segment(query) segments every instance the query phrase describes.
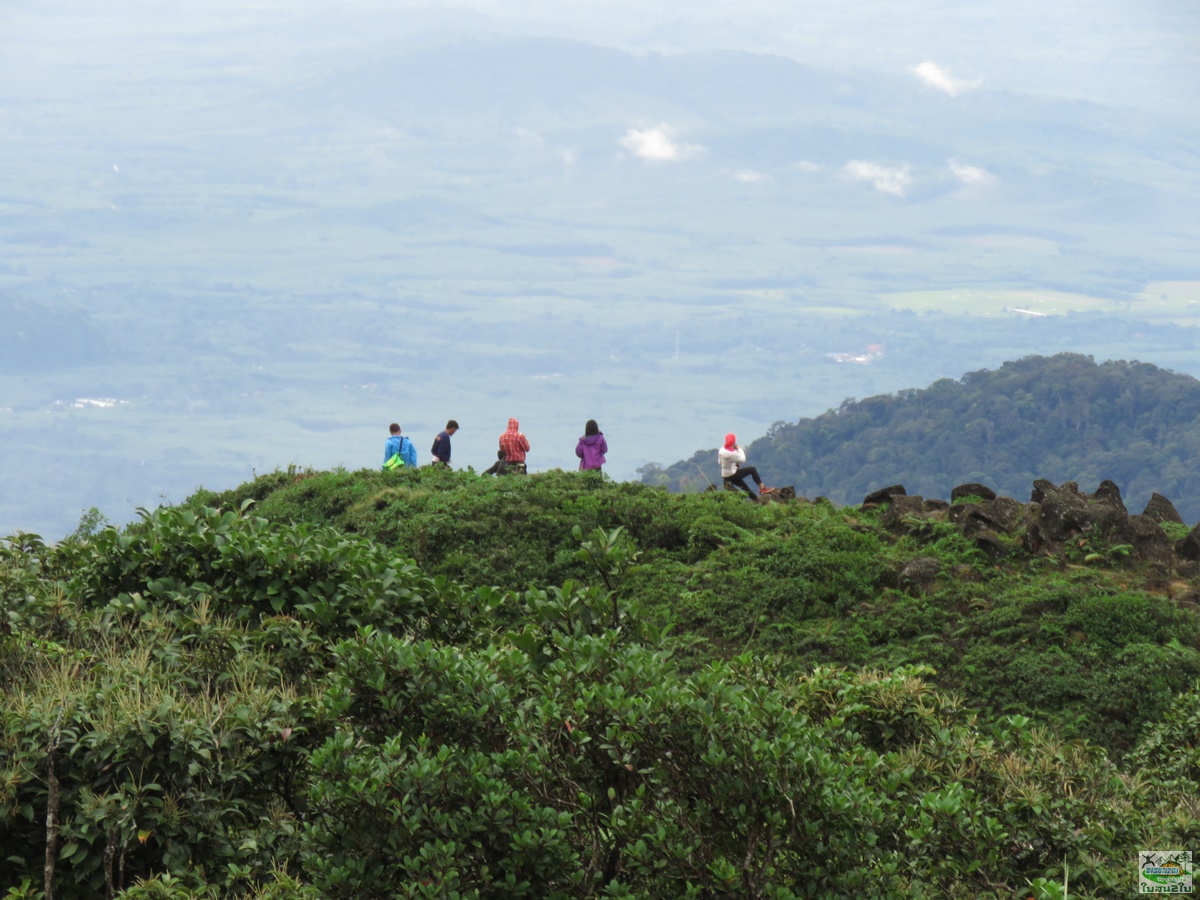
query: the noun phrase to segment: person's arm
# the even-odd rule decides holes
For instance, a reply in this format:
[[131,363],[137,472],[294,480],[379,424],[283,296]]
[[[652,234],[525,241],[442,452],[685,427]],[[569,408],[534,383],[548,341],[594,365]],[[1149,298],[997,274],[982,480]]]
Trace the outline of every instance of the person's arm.
[[530,448],[529,442],[525,435],[523,433],[519,434],[519,438],[521,449],[525,452],[529,452]]
[[575,450],[575,453],[578,458],[583,459],[584,455],[583,446],[584,448],[584,442],[582,436],[577,443]]
[[602,435],[599,448],[601,455],[607,454],[608,450],[606,439]]
[[[417,457],[414,443],[410,439],[402,443],[401,451],[402,457],[407,465],[414,468],[417,466]],[[405,449],[407,449],[407,453],[404,453]]]

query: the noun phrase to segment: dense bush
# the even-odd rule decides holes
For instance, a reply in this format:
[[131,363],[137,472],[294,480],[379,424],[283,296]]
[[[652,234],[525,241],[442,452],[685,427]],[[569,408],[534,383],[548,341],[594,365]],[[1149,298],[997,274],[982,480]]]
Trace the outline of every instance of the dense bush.
[[[1136,848],[1186,845],[1197,836],[1196,698],[1198,619],[1178,578],[1164,597],[1161,572],[1041,559],[990,564],[945,528],[887,532],[876,513],[817,505],[757,506],[723,493],[687,497],[565,474],[483,482],[467,474],[421,470],[383,478],[378,472],[268,475],[224,498],[200,494],[185,506],[148,513],[131,529],[87,528],[55,548],[22,534],[0,544],[0,892],[37,897],[50,844],[55,896],[144,898],[376,896],[1056,897],[1068,872],[1072,897],[1110,897],[1124,889]],[[1096,744],[1069,737],[1092,737],[1130,757],[1123,770]],[[918,585],[901,575],[917,560],[932,574]],[[466,587],[446,577],[446,566],[475,574]],[[403,555],[420,544],[432,572]]]

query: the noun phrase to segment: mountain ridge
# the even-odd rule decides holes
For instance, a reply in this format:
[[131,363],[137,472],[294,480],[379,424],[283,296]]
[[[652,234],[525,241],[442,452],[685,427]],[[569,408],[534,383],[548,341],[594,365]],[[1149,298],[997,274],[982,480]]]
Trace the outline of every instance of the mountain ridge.
[[[849,400],[815,418],[776,423],[766,435],[746,443],[748,458],[771,484],[794,484],[798,495],[827,497],[837,503],[857,502],[875,489],[898,482],[917,494],[946,497],[955,483],[981,482],[1012,496],[1023,496],[1036,478],[1093,486],[1107,478],[1117,483],[1126,496],[1138,498],[1156,493],[1179,499],[1180,512],[1193,522],[1200,517],[1200,479],[1189,464],[1200,450],[1200,380],[1144,363],[1119,360],[1096,364],[1091,356],[1065,352],[1051,357],[1032,356],[966,374],[960,380],[942,379],[923,389]],[[696,490],[718,481],[715,446],[666,467],[643,467],[643,481],[677,490]]]

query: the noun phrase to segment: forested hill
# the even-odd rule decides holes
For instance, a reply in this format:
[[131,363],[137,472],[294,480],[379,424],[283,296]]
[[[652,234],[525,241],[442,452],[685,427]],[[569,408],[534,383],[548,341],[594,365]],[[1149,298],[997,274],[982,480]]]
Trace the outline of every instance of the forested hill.
[[[959,380],[942,379],[923,390],[907,390],[857,401],[852,399],[818,417],[774,426],[763,438],[741,444],[769,484],[794,484],[798,495],[825,496],[838,503],[856,503],[873,490],[899,481],[912,493],[945,498],[956,483],[982,482],[1011,497],[1026,496],[1035,477],[1090,486],[1106,478],[1114,480],[1132,504],[1142,504],[1155,491],[1180,500],[1180,512],[1189,520],[1200,518],[1200,470],[1193,464],[1200,450],[1200,380],[1143,363],[1118,361],[1096,364],[1090,356],[1062,354],[1051,357],[1034,356],[965,375]],[[643,470],[644,481],[678,490],[696,490],[720,479],[714,447],[663,469],[652,467]]]

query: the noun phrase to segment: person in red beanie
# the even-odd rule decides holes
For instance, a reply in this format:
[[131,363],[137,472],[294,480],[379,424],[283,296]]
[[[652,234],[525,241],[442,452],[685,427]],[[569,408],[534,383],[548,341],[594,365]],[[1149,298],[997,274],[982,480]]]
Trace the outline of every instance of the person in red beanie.
[[[736,444],[736,434],[730,433],[725,435],[725,444],[718,452],[718,458],[721,468],[722,478],[726,489],[742,489],[753,499],[772,492],[773,488],[765,486],[755,466],[743,466],[746,459],[745,451]],[[752,479],[760,490],[757,497],[745,482],[747,478]]]

